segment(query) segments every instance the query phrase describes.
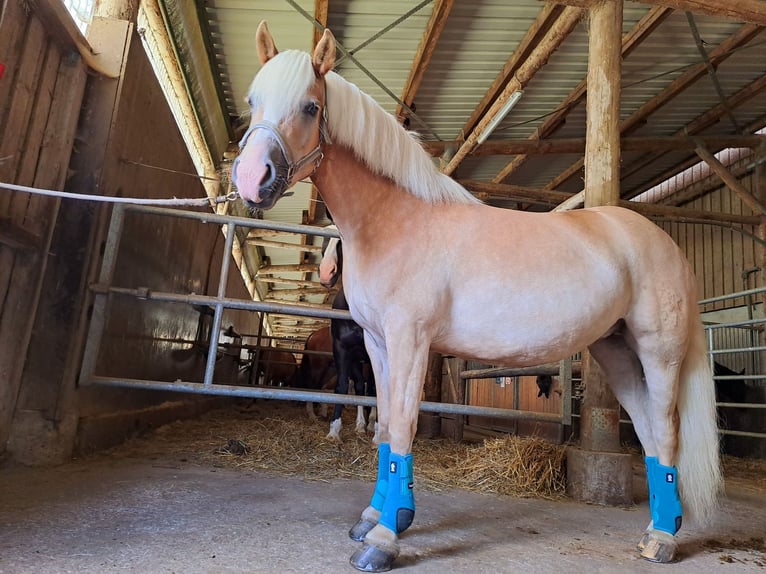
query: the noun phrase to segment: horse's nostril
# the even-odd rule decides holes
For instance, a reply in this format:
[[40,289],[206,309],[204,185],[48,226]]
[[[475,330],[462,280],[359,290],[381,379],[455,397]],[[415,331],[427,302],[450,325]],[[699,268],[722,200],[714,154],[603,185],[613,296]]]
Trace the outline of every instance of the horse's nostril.
[[273,184],[275,180],[276,176],[276,171],[272,162],[270,161],[265,164],[266,169],[260,183],[260,187],[267,187]]

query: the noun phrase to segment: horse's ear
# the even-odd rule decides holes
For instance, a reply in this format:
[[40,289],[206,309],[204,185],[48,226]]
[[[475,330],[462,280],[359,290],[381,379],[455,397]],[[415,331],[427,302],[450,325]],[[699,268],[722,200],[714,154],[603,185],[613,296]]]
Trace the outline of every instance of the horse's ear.
[[278,52],[273,39],[268,29],[266,21],[261,21],[257,29],[256,38],[257,49],[261,64],[264,64],[278,54]]
[[312,58],[312,62],[315,72],[319,77],[323,76],[334,68],[336,53],[336,41],[331,31],[326,28],[320,40],[315,47]]

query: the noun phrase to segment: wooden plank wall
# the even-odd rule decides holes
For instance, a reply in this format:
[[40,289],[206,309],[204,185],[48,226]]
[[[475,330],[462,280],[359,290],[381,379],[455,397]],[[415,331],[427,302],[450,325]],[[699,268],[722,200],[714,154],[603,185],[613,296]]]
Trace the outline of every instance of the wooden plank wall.
[[[87,78],[85,67],[77,54],[61,49],[46,33],[41,22],[27,11],[24,3],[17,0],[5,0],[0,15],[0,63],[4,65],[4,73],[0,81],[0,181],[51,189],[63,189]],[[34,316],[38,303],[53,228],[59,208],[59,199],[0,190],[0,453],[2,453],[9,432]]]
[[[557,377],[554,377],[554,382],[549,398],[537,396],[539,390],[536,384],[536,377],[526,376],[524,377],[506,377],[499,379],[492,378],[468,380],[467,391],[467,403],[476,406],[485,406],[536,412],[557,414],[561,412],[561,395],[556,391],[560,389]],[[515,434],[540,436],[552,440],[560,440],[560,426],[549,423],[519,422],[491,417],[469,416],[467,422],[469,426],[504,432],[511,432]],[[518,384],[518,405],[514,403]]]
[[[750,276],[747,285],[742,278],[743,271],[759,267],[756,245],[752,238],[736,231],[719,226],[670,222],[657,223],[680,245],[693,267],[699,286],[698,293],[700,300],[763,286],[764,271],[755,272]],[[693,210],[716,211],[727,213],[752,215],[752,211],[727,187],[721,187],[682,206]],[[713,311],[734,305],[738,306],[746,304],[742,298],[732,302],[708,304],[703,311]],[[751,193],[755,192],[755,177],[747,176],[740,181]]]

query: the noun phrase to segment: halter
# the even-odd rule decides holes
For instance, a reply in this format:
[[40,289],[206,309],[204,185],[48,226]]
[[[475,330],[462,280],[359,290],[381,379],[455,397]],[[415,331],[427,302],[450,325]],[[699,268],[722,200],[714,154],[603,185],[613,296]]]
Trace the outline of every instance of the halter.
[[314,168],[310,176],[317,170],[323,158],[322,144],[331,142],[327,129],[326,99],[319,125],[319,141],[316,147],[298,160],[293,161],[291,153],[278,128],[274,123],[264,120],[250,126],[239,143],[240,154],[244,148],[250,135],[257,129],[263,129],[269,132],[278,144],[284,161],[281,165],[277,166],[278,174],[277,181],[284,180],[285,184],[289,185],[294,175],[307,164],[314,162]]

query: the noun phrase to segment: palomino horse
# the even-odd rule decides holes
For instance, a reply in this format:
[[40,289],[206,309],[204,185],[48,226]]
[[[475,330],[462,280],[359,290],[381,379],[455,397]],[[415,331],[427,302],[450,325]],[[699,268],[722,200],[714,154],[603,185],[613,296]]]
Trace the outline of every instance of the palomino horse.
[[256,33],[261,67],[250,88],[251,122],[232,170],[240,195],[252,208],[268,209],[296,182],[309,176],[322,194],[342,237],[347,298],[352,316],[363,329],[377,384],[379,428],[379,471],[371,501],[350,535],[364,542],[350,560],[361,571],[389,570],[399,552],[398,535],[411,525],[414,515],[412,446],[429,350],[520,368],[557,361],[587,347],[603,369],[613,391],[630,416],[645,452],[652,519],[639,545],[643,557],[662,562],[673,560],[683,508],[703,520],[715,506],[721,483],[713,383],[696,297],[696,280],[681,250],[661,229],[629,209],[607,207],[548,213],[521,212],[485,206],[437,168],[419,143],[371,98],[332,71],[336,49],[333,35],[326,31],[312,54],[292,50],[279,53],[263,22]]
[[[374,377],[371,372],[371,363],[364,344],[363,329],[354,320],[338,319],[331,319],[331,326],[333,355],[338,375],[335,393],[345,394],[349,393],[349,379],[353,380],[356,395],[375,396],[375,388]],[[323,241],[322,258],[319,268],[320,283],[329,288],[336,284],[342,273],[342,244],[338,238],[330,238]],[[356,431],[360,433],[375,431],[376,410],[359,406],[357,410]],[[331,418],[328,438],[339,441],[342,424],[341,416],[343,405],[336,404]],[[342,283],[332,303],[332,309],[349,310]]]

